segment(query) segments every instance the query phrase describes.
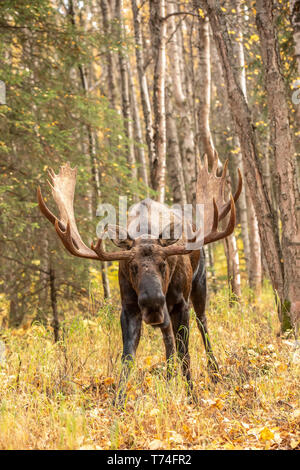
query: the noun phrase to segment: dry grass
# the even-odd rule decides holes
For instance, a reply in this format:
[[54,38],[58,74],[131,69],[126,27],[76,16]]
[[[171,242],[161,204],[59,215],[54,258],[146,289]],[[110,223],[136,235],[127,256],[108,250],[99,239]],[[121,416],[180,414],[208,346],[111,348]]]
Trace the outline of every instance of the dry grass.
[[192,314],[190,347],[192,359],[192,371],[199,401],[197,405],[189,405],[180,373],[167,384],[165,380],[164,350],[160,331],[145,327],[138,351],[137,362],[130,380],[128,400],[124,411],[113,409],[112,399],[120,368],[121,340],[118,307],[109,304],[102,307],[97,315],[85,319],[80,315],[67,319],[64,326],[65,338],[61,344],[53,344],[52,330],[36,324],[26,329],[0,331],[6,347],[6,357],[0,366],[0,449],[217,449],[276,448],[289,449],[299,447],[300,438],[299,381],[300,355],[294,340],[277,337],[279,328],[270,290],[266,287],[258,305],[249,302],[245,293],[241,304],[229,308],[226,289],[211,298],[208,314],[210,332],[216,356],[221,367],[222,381],[214,387],[207,376],[204,349]]

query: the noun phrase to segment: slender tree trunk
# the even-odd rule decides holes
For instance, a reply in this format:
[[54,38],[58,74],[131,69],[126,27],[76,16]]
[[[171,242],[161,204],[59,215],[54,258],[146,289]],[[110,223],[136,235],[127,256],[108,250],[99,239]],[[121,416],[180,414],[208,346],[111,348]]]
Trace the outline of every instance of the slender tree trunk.
[[153,103],[154,117],[154,131],[155,159],[152,163],[151,172],[151,182],[153,189],[158,192],[158,198],[159,202],[163,203],[165,198],[166,156],[166,128],[165,105],[165,80],[166,58],[165,48],[166,36],[166,23],[163,19],[165,16],[165,0],[152,0],[150,3],[150,25],[152,40],[154,63]]
[[155,148],[153,132],[153,125],[151,105],[147,80],[145,69],[143,49],[143,40],[141,28],[141,20],[140,11],[135,0],[131,0],[134,21],[135,43],[136,59],[139,82],[141,96],[141,100],[145,125],[146,143],[147,143],[150,166],[152,167],[156,159],[155,156]]
[[55,282],[55,270],[53,266],[52,260],[50,260],[50,272],[49,276],[50,280],[50,293],[51,301],[52,313],[53,317],[52,322],[55,343],[59,341],[59,331],[60,327],[59,320],[57,305],[57,294]]
[[138,174],[139,178],[143,181],[146,186],[148,186],[148,181],[147,166],[144,147],[141,124],[136,94],[130,62],[128,61],[127,65],[129,82],[130,93],[133,122],[134,126],[135,142],[138,144],[135,149],[139,166],[138,169]]
[[[44,287],[39,296],[39,303],[45,308],[48,295],[48,290],[49,276],[48,272],[49,262],[49,255],[50,253],[49,248],[49,244],[46,234],[45,236],[41,242],[42,259],[41,264],[40,281],[42,285]],[[43,323],[46,319],[45,311],[43,311],[39,316],[39,317]]]
[[181,29],[176,25],[174,13],[175,13],[174,2],[167,2],[167,14],[170,15],[168,19],[168,35],[170,39],[168,43],[168,54],[171,73],[174,102],[174,110],[178,116],[177,121],[177,129],[178,139],[181,156],[187,201],[192,204],[195,193],[196,171],[195,147],[191,109],[185,94],[188,90],[188,84],[187,73],[182,70],[184,62],[184,53],[180,35]]
[[212,292],[217,293],[217,285],[215,272],[214,261],[214,257],[213,248],[212,244],[210,244],[205,247],[206,249],[206,255],[208,272],[210,273],[210,285],[212,289]]
[[[101,192],[99,176],[95,154],[95,137],[93,134],[92,129],[90,125],[86,125],[86,128],[88,140],[88,150],[87,155],[89,155],[91,172],[92,176],[93,190],[96,199],[101,197]],[[106,267],[105,263],[100,261],[100,267],[103,289],[104,294],[104,298],[110,298],[110,291],[109,284]],[[84,67],[80,63],[78,67],[82,88],[84,93],[88,93],[88,86],[87,79]],[[69,7],[69,14],[72,25],[76,28],[75,14],[72,0],[70,0]],[[92,210],[89,215],[92,217]]]
[[[113,109],[116,109],[117,97],[117,88],[115,80],[115,69],[112,51],[108,47],[106,53],[107,70],[108,90],[109,96],[109,100]],[[101,9],[103,20],[103,27],[105,35],[108,36],[111,32],[111,19],[108,0],[101,0],[100,5],[101,5]]]
[[248,218],[249,232],[251,233],[250,242],[250,253],[251,253],[249,265],[249,280],[250,286],[257,295],[259,295],[261,290],[262,275],[261,254],[261,247],[258,228],[258,223],[257,219],[252,202],[250,192],[246,186],[246,198],[248,211],[247,212]]
[[[246,196],[247,186],[246,182],[243,187],[241,195],[237,203],[238,211],[240,218],[241,229],[247,270],[248,274],[250,287],[254,290],[256,294],[260,294],[262,274],[261,265],[261,250],[257,219],[250,195]],[[234,6],[236,10],[235,30],[237,34],[237,41],[234,41],[233,45],[236,58],[237,72],[240,86],[246,101],[248,101],[247,96],[246,74],[242,26],[242,16],[240,4],[240,0],[234,0]],[[236,154],[236,166],[239,167],[245,180],[244,168],[241,151]],[[235,147],[241,147],[238,139],[235,135],[234,140]],[[255,245],[255,251],[252,249]],[[249,215],[247,212],[248,207]]]
[[203,6],[207,12],[222,65],[230,105],[232,114],[238,133],[242,151],[246,179],[251,195],[258,221],[260,236],[273,288],[277,291],[280,299],[284,300],[283,289],[283,274],[282,255],[276,222],[268,194],[262,178],[261,164],[257,144],[256,137],[250,111],[242,90],[239,84],[238,77],[234,68],[234,55],[233,50],[227,29],[225,16],[220,8],[214,0],[202,0],[199,6]]
[[[209,25],[208,18],[202,18],[198,16],[198,32],[199,38],[198,42],[199,58],[199,74],[201,78],[199,80],[199,88],[198,127],[201,146],[208,159],[209,168],[213,166],[215,150],[210,128],[211,87],[210,54],[210,46]],[[234,233],[226,239],[224,243],[227,265],[228,281],[230,282],[232,292],[236,299],[239,299],[241,295],[241,285],[240,278],[239,257],[236,239]],[[218,166],[222,166],[221,161]]]
[[116,0],[116,17],[118,21],[119,25],[119,64],[121,80],[122,100],[122,112],[124,120],[124,124],[127,141],[127,159],[130,169],[132,177],[135,179],[137,178],[137,174],[135,156],[134,150],[133,133],[133,129],[131,111],[130,106],[129,87],[129,83],[127,66],[128,58],[122,50],[121,46],[124,41],[124,26],[122,16],[122,12],[124,8],[123,0]]
[[232,295],[230,299],[230,304],[234,304],[234,301],[239,300],[241,296],[241,284],[239,264],[239,258],[236,240],[235,236],[232,235],[224,239],[224,245],[227,263],[227,268],[228,282],[230,286]]
[[210,128],[210,116],[211,94],[211,81],[210,58],[210,46],[209,25],[208,18],[201,18],[199,15],[198,24],[198,31],[199,39],[198,43],[199,59],[199,75],[198,88],[199,104],[197,114],[198,114],[199,130],[199,138],[201,145],[202,153],[206,154],[208,158],[208,163],[210,168],[212,167],[214,159],[214,146]]
[[288,329],[293,324],[300,320],[300,197],[296,179],[295,160],[295,151],[292,136],[290,131],[289,114],[286,96],[285,85],[281,71],[281,64],[274,15],[274,5],[273,0],[257,0],[257,12],[256,21],[261,43],[261,51],[265,76],[265,85],[267,93],[269,119],[274,131],[274,137],[273,144],[277,177],[276,182],[282,228],[282,250],[284,262],[284,280],[281,317],[283,330]]
[[[231,298],[231,301],[235,300],[239,300],[241,296],[241,289],[240,266],[240,262],[238,250],[237,245],[237,241],[234,233],[224,239],[224,246],[227,263],[227,267],[228,281],[231,287],[231,291],[233,298]],[[226,220],[222,222],[224,228],[227,223]],[[229,177],[230,186],[232,187],[232,182],[230,176]],[[229,194],[227,194],[226,200],[230,199],[229,198]],[[229,302],[232,304],[235,302]]]
[[171,93],[171,85],[169,84],[166,91],[166,115],[167,137],[167,161],[168,173],[173,196],[173,203],[186,204],[187,200],[184,181],[182,164],[180,151],[177,132],[177,128],[172,105]]
[[183,90],[181,77],[180,62],[180,52],[179,48],[177,35],[177,31],[174,14],[175,10],[174,6],[174,2],[167,2],[167,14],[171,15],[168,20],[168,33],[170,38],[169,42],[170,64],[170,68],[171,74],[175,100],[176,104],[180,107],[186,103],[186,98]]

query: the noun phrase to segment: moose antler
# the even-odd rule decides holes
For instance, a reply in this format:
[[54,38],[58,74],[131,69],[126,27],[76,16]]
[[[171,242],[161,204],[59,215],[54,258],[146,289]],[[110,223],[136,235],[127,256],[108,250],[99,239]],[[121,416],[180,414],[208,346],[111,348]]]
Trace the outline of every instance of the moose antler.
[[[57,176],[52,169],[48,172],[52,182],[48,182],[52,190],[52,194],[59,210],[59,219],[47,208],[39,186],[37,192],[39,207],[44,216],[53,224],[59,237],[68,251],[74,256],[105,261],[124,260],[132,258],[131,249],[108,253],[104,251],[102,238],[98,239],[96,245],[91,244],[91,249],[83,242],[77,228],[73,207],[76,181],[77,169],[71,169],[69,162],[61,167]],[[225,162],[221,178],[216,175],[218,158],[215,152],[215,158],[211,174],[208,170],[207,156],[204,157],[204,166],[199,162],[196,196],[196,203],[204,205],[204,234],[203,245],[208,244],[226,237],[232,233],[235,226],[236,216],[235,203],[241,193],[242,185],[242,177],[238,169],[239,178],[238,187],[235,193],[234,197],[230,196],[230,201],[224,202],[224,192],[226,177],[227,161]],[[182,243],[162,247],[166,256],[187,254],[192,251],[186,244]],[[218,233],[218,224],[230,211],[230,216],[226,229]],[[198,240],[199,233],[197,233],[193,240],[188,241],[192,243]]]
[[92,244],[90,248],[83,242],[77,228],[73,207],[77,172],[77,168],[71,169],[69,162],[60,167],[60,170],[57,176],[51,168],[48,172],[52,183],[48,182],[52,190],[52,194],[59,210],[59,219],[48,209],[42,196],[39,186],[37,192],[39,207],[44,216],[54,225],[57,233],[66,248],[72,255],[84,258],[108,261],[126,259],[130,257],[130,250],[111,253],[104,252],[102,243],[102,239],[98,239],[96,246]]
[[[218,221],[222,220],[228,213],[231,209],[231,200],[226,203],[224,199],[224,195],[227,172],[228,160],[225,161],[222,174],[220,177],[217,176],[218,162],[219,161],[217,152],[215,150],[213,165],[211,172],[208,171],[208,162],[206,154],[204,157],[204,162],[203,166],[199,158],[198,162],[198,173],[196,191],[196,204],[204,204],[204,229],[212,227],[212,224],[215,214],[213,199],[214,199],[218,212]],[[233,198],[234,202],[238,201],[242,188],[242,178],[240,170],[238,168],[238,186]]]
[[[242,187],[242,178],[240,170],[238,168],[238,178],[239,176],[238,186],[234,196],[230,195],[230,200],[226,203],[224,200],[224,193],[228,160],[225,161],[222,174],[219,178],[217,175],[218,161],[218,155],[215,151],[213,166],[210,174],[208,170],[208,163],[206,154],[204,157],[204,165],[198,160],[198,172],[196,192],[196,204],[204,204],[204,232],[203,245],[208,244],[227,237],[233,232],[236,221],[236,214],[235,203],[238,199],[241,193]],[[167,256],[187,254],[193,250],[187,248],[186,245],[179,244],[167,247],[163,250]],[[225,230],[218,232],[218,223],[230,212],[230,217]],[[199,233],[197,233],[192,241],[191,239],[188,243],[193,243],[198,239]]]

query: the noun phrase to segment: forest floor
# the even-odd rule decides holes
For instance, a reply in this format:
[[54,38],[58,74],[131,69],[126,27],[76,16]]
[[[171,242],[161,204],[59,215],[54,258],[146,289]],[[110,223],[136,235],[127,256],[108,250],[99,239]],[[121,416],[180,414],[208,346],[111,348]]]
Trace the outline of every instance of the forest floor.
[[222,380],[214,386],[207,375],[203,344],[192,312],[190,345],[193,377],[199,404],[190,404],[187,398],[183,381],[179,372],[168,384],[165,379],[164,349],[160,331],[144,326],[136,363],[128,388],[128,398],[125,409],[121,411],[113,407],[112,401],[120,369],[120,359],[122,346],[118,305],[104,304],[97,314],[84,318],[80,309],[64,322],[64,340],[57,344],[53,344],[53,330],[37,324],[13,330],[1,329],[2,357],[0,369],[0,449],[267,449],[300,449],[300,410],[299,403],[300,351],[294,338],[278,337],[279,326],[270,289],[265,288],[260,300],[255,304],[246,291],[240,304],[228,307],[228,293],[225,289],[211,297],[207,314],[211,339],[220,367]]

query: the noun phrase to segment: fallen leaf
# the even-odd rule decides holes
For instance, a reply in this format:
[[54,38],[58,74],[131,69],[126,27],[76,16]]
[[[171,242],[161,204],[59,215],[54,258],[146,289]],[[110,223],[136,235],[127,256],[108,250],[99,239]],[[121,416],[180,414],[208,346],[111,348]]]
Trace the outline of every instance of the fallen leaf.
[[149,445],[150,450],[155,450],[162,449],[164,447],[164,443],[158,439],[154,439],[156,440],[151,441]]
[[290,442],[291,449],[295,450],[299,445],[300,447],[300,439],[295,438],[297,439],[292,438]]
[[274,433],[268,428],[266,427],[261,430],[259,439],[262,441],[268,441],[273,439],[274,437]]

